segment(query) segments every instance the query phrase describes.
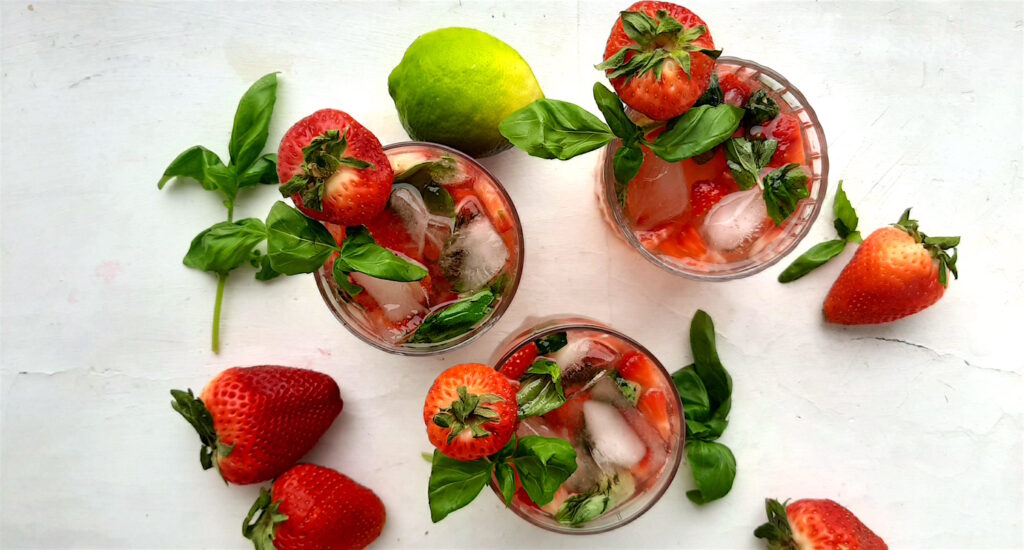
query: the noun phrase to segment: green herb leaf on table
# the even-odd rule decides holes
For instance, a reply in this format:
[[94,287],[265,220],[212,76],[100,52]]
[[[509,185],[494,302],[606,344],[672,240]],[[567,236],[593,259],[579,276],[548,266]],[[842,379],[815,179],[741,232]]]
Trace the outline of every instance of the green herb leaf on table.
[[517,401],[519,409],[519,418],[524,418],[546,414],[562,406],[566,401],[561,382],[561,369],[554,361],[543,359],[537,359],[526,371],[517,394]]
[[412,343],[435,343],[449,340],[470,330],[490,313],[495,296],[490,290],[483,290],[473,295],[460,300],[425,318],[408,341]]
[[169,165],[158,182],[158,189],[162,189],[167,182],[176,177],[193,179],[201,184],[205,190],[219,190],[224,184],[222,180],[229,176],[225,166],[216,153],[202,146],[197,145],[186,150],[177,156]]
[[781,225],[788,217],[794,213],[800,200],[809,197],[809,191],[806,186],[808,178],[799,164],[791,163],[777,169],[767,174],[763,180],[763,195],[769,215],[776,225]]
[[686,454],[697,488],[686,492],[687,497],[696,504],[704,504],[723,497],[731,490],[736,474],[736,464],[734,455],[728,447],[717,442],[703,441],[698,440],[686,442]]
[[259,262],[258,271],[255,276],[256,279],[262,281],[268,281],[276,278],[282,274],[272,268],[269,256],[264,254],[259,257]]
[[485,459],[470,461],[460,461],[449,458],[436,449],[433,455],[431,472],[428,484],[428,499],[432,522],[436,523],[451,513],[469,504],[490,481],[493,464]]
[[249,218],[233,222],[220,222],[201,232],[194,238],[188,251],[183,259],[183,264],[191,268],[221,274],[226,274],[247,261],[250,257],[254,247],[266,238],[266,229],[263,222],[257,219]]
[[750,126],[766,122],[776,117],[780,112],[778,104],[770,97],[767,91],[762,88],[752,93],[744,107],[746,113],[744,119],[745,125]]
[[499,132],[514,145],[531,155],[539,158],[567,160],[584,153],[600,148],[610,142],[615,136],[607,125],[595,116],[577,105],[563,101],[548,99],[541,99],[535,101],[510,115],[499,124]]
[[559,331],[545,336],[535,341],[535,343],[541,355],[549,355],[561,349],[567,345],[568,341],[567,336],[567,332],[563,331]]
[[711,408],[714,409],[731,397],[732,389],[732,379],[722,364],[717,352],[716,339],[713,321],[709,315],[702,310],[697,310],[691,323],[690,334],[691,349],[694,359],[694,369],[701,379],[707,391]]
[[332,235],[322,224],[307,217],[294,208],[278,200],[271,209],[266,220],[267,240],[267,254],[274,270],[287,275],[310,273],[322,267],[330,254],[338,248]]
[[677,162],[704,153],[728,139],[739,126],[743,116],[743,110],[728,104],[722,104],[714,107],[704,106],[692,108],[671,123],[666,131],[661,134],[652,142],[648,143],[651,150],[661,158],[669,162]]
[[510,460],[518,472],[523,488],[531,500],[540,507],[550,503],[559,487],[568,479],[577,468],[575,451],[570,443],[562,439],[537,436],[527,436],[519,439],[517,446]]
[[840,180],[833,204],[834,226],[840,238],[847,242],[854,242],[858,243],[862,242],[861,234],[857,230],[859,219],[843,188],[843,181]]
[[745,138],[731,138],[725,142],[725,152],[727,163],[735,181],[741,189],[746,190],[758,185],[761,179],[761,172],[769,163],[777,148],[778,143],[775,139],[763,140],[749,140]]
[[692,364],[672,374],[672,378],[681,399],[688,428],[691,421],[703,421],[708,419],[711,415],[712,410],[707,391],[700,377]]
[[247,168],[257,160],[267,141],[269,126],[276,99],[277,78],[276,73],[270,73],[257,80],[245,93],[240,100],[235,114],[229,146],[230,158],[233,166]]
[[816,244],[801,255],[778,275],[778,281],[782,283],[790,282],[798,279],[842,253],[847,243],[846,239],[836,239]]

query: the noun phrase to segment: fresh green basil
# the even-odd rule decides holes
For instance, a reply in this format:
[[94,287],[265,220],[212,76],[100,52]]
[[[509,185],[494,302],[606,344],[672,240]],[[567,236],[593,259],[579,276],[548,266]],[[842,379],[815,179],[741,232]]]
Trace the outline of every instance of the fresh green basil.
[[788,217],[794,213],[800,200],[809,197],[809,191],[806,186],[808,178],[798,164],[792,163],[775,170],[766,175],[763,180],[763,195],[769,215],[776,225],[781,225]]
[[230,174],[216,153],[202,146],[197,145],[186,150],[177,156],[165,170],[158,183],[158,189],[162,189],[167,182],[173,178],[178,177],[190,178],[200,183],[205,190],[219,190],[224,184],[224,180],[230,177]]
[[707,105],[690,109],[682,116],[674,120],[666,131],[659,135],[649,146],[654,153],[668,162],[677,162],[701,154],[728,139],[738,128],[743,115],[743,110],[731,105],[723,104],[713,107]]
[[263,222],[257,219],[251,218],[232,222],[220,222],[201,232],[194,238],[188,251],[183,259],[183,264],[191,268],[221,274],[226,274],[248,260],[255,246],[266,238],[266,229]]
[[322,267],[330,254],[338,248],[331,233],[320,223],[307,217],[297,210],[278,200],[271,209],[266,220],[267,236],[267,254],[274,270],[287,275],[310,273]]
[[564,525],[575,527],[593,520],[605,513],[610,506],[610,495],[608,490],[601,490],[597,490],[573,495],[566,499],[555,514],[554,519]]
[[700,377],[707,391],[711,408],[715,409],[724,401],[730,398],[732,393],[732,382],[731,377],[723,366],[717,353],[715,332],[713,322],[710,316],[702,310],[698,310],[691,321],[690,334],[691,349],[694,359],[694,369]]
[[254,186],[258,184],[271,185],[278,185],[279,181],[277,173],[277,154],[273,153],[267,153],[256,159],[251,165],[238,175],[238,188]]
[[342,245],[339,261],[343,262],[347,267],[347,271],[356,271],[381,279],[404,282],[418,281],[423,279],[429,273],[424,268],[399,257],[389,250],[376,244],[374,240],[364,226],[355,226],[347,229],[346,237]]
[[349,275],[352,271],[339,254],[332,267],[332,277],[340,290],[353,297],[361,293],[364,289],[350,280]]
[[709,418],[712,411],[707,391],[693,365],[690,365],[671,374],[683,405],[684,415],[689,425],[690,420],[703,421]]
[[499,124],[499,132],[514,145],[531,155],[540,158],[566,160],[606,145],[615,137],[609,127],[599,119],[579,106],[567,102],[549,99],[541,99],[535,101],[510,115]]
[[462,299],[427,317],[408,340],[412,343],[435,343],[445,341],[460,335],[470,330],[490,313],[495,296],[490,290],[485,289],[469,297]]
[[633,145],[642,135],[642,130],[627,117],[623,104],[619,97],[601,83],[595,83],[593,89],[594,99],[613,134],[621,139],[625,145]]
[[724,99],[724,94],[720,86],[719,79],[717,73],[713,72],[707,89],[705,91],[698,99],[694,106],[697,107],[705,105],[714,106],[720,105]]
[[500,462],[495,465],[494,475],[495,479],[505,501],[506,506],[510,506],[515,492],[515,476],[514,469],[506,462]]
[[563,331],[553,333],[536,340],[535,344],[538,348],[540,355],[551,355],[567,345],[568,341],[567,332]]
[[443,156],[437,160],[420,163],[395,176],[394,183],[408,183],[418,189],[430,214],[455,218],[454,200],[448,191],[444,188],[443,183],[452,179],[457,171],[457,165],[455,159],[449,156]]
[[247,168],[258,158],[267,141],[270,120],[276,100],[277,77],[275,73],[270,73],[257,80],[245,93],[240,100],[235,114],[229,146],[231,163],[235,166]]
[[519,439],[517,446],[510,460],[516,468],[524,490],[532,501],[540,507],[550,503],[559,487],[568,479],[577,468],[575,451],[570,443],[562,439],[537,436],[527,436]]
[[517,396],[519,418],[524,418],[543,415],[562,406],[566,400],[561,382],[561,369],[554,361],[543,359],[538,359],[525,371]]
[[[616,152],[613,158],[613,172],[617,184],[625,187],[639,172],[642,166],[644,159],[643,150],[637,145],[627,146],[623,144]],[[622,195],[624,200],[626,190],[623,190]]]
[[843,188],[843,181],[839,180],[838,188],[833,203],[834,226],[840,238],[847,242],[862,242],[861,236],[857,229],[859,221],[858,217]]
[[436,449],[433,454],[431,472],[428,484],[428,500],[432,522],[436,523],[451,513],[469,504],[490,481],[493,464],[485,459],[470,461],[462,461],[451,459]]
[[745,138],[731,138],[725,142],[725,153],[728,166],[738,186],[744,190],[749,189],[757,185],[761,178],[761,172],[769,163],[777,148],[778,143],[775,139],[763,140],[749,140]]
[[762,88],[752,93],[744,107],[746,113],[744,119],[744,123],[748,126],[764,123],[776,117],[780,112],[778,104],[769,96],[767,91]]
[[642,389],[640,384],[624,378],[616,371],[613,375],[613,380],[623,397],[633,405],[635,406],[637,403]]
[[842,238],[819,243],[805,252],[778,275],[778,282],[785,283],[797,280],[841,253],[848,242]]
[[258,267],[258,271],[255,275],[255,279],[262,281],[268,281],[276,278],[282,274],[274,270],[270,262],[270,259],[268,255],[261,255],[258,260],[258,265],[253,267]]
[[686,448],[686,454],[697,488],[686,492],[687,497],[696,504],[703,504],[723,497],[731,490],[736,474],[736,464],[734,455],[728,447],[717,442],[703,441],[687,441]]

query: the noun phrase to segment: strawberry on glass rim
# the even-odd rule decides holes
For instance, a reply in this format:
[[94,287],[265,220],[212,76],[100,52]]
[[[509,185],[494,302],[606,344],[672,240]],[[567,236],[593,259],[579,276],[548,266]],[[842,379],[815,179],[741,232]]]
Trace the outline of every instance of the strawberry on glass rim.
[[438,376],[427,395],[423,411],[423,416],[430,442],[446,456],[457,460],[470,461],[494,454],[507,444],[515,428],[517,421],[515,391],[509,380],[484,364],[463,364],[451,367]]

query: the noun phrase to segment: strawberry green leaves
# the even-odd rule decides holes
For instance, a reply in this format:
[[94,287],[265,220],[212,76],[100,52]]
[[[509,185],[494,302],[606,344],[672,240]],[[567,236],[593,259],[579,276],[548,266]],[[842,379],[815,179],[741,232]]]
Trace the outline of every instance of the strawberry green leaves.
[[226,166],[216,153],[202,146],[194,146],[179,154],[165,170],[158,183],[158,189],[162,189],[168,181],[174,178],[187,178],[196,180],[205,190],[219,192],[227,209],[227,221],[204,230],[195,238],[184,260],[186,266],[216,273],[218,281],[214,310],[211,348],[215,353],[219,352],[219,336],[220,314],[227,274],[246,260],[260,240],[259,220],[246,220],[232,225],[234,206],[239,189],[260,184],[277,184],[276,155],[271,153],[260,155],[267,142],[270,121],[276,99],[277,80],[276,73],[270,73],[259,79],[243,95],[237,106],[228,147],[230,162]]
[[697,489],[687,491],[687,497],[696,504],[703,504],[724,497],[731,489],[736,472],[735,458],[728,448],[717,441],[728,425],[728,415],[731,409],[732,380],[719,359],[713,322],[706,312],[698,309],[691,323],[690,340],[694,363],[674,373],[672,377],[682,401],[686,426],[686,452]]
[[551,502],[557,489],[576,471],[576,452],[566,440],[536,436],[529,436],[518,439],[514,436],[504,448],[492,456],[472,461],[460,461],[451,459],[435,449],[432,459],[432,465],[428,488],[428,501],[431,513],[431,519],[435,523],[474,500],[493,475],[507,504],[511,503],[515,490],[515,476],[517,472],[524,490],[532,501],[541,506]]
[[300,171],[279,188],[281,193],[286,198],[298,193],[303,206],[318,211],[323,211],[322,199],[327,181],[342,166],[358,169],[373,168],[372,164],[357,158],[344,156],[347,149],[347,134],[335,129],[313,138],[309,145],[302,148],[304,160]]
[[[716,60],[721,55],[721,50],[707,50],[694,42],[707,33],[706,28],[702,25],[687,28],[665,10],[657,10],[655,18],[643,12],[625,11],[619,13],[624,32],[635,44],[623,47],[608,59],[594,67],[600,70],[609,71],[608,78],[626,77],[627,81],[652,71],[660,81],[666,59],[674,59],[688,76],[690,75],[691,57],[692,52],[700,52]],[[630,51],[635,55],[629,56]]]
[[467,332],[488,315],[496,298],[495,294],[489,289],[484,289],[468,297],[455,302],[441,310],[426,317],[408,341],[412,343],[434,343],[446,341]]
[[[954,278],[958,278],[956,263],[957,259],[957,248],[960,242],[960,237],[930,237],[919,231],[918,221],[910,218],[911,209],[907,208],[894,226],[906,232],[914,238],[916,242],[921,243],[928,252],[939,262],[938,279],[941,285],[945,287],[948,283],[948,272],[952,273]],[[953,249],[953,256],[946,251]]]
[[834,223],[839,238],[817,244],[800,256],[778,276],[778,282],[785,283],[793,281],[802,277],[841,253],[849,242],[860,243],[862,239],[857,227],[859,221],[856,213],[843,189],[843,182],[840,181],[833,203]]

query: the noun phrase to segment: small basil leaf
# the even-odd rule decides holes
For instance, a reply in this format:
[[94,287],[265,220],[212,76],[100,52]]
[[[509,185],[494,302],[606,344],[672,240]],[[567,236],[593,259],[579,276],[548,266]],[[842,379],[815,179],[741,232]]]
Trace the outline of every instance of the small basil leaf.
[[428,210],[432,214],[453,218],[455,217],[454,200],[448,191],[443,187],[443,183],[452,179],[457,171],[456,161],[451,156],[443,156],[439,160],[420,163],[395,176],[394,183],[408,183],[418,189]]
[[642,166],[644,158],[643,152],[639,146],[635,145],[630,146],[622,145],[616,152],[613,159],[613,170],[616,183],[623,186],[627,186],[630,181],[635,177],[640,170]]
[[277,78],[276,73],[270,73],[257,80],[243,95],[236,110],[229,146],[231,163],[244,171],[258,158],[266,144],[271,116],[276,99]]
[[717,409],[723,402],[731,397],[732,389],[732,382],[731,377],[725,369],[719,358],[716,347],[716,338],[713,322],[710,316],[702,310],[698,310],[695,314],[691,323],[690,332],[690,339],[691,349],[694,359],[694,368],[707,391],[710,405],[712,409]]
[[331,233],[320,223],[307,217],[296,209],[278,200],[274,205],[268,215],[266,223],[267,233],[267,254],[274,270],[287,275],[313,272],[322,267],[330,254],[338,248]]
[[169,180],[176,177],[190,178],[200,183],[205,190],[217,190],[223,185],[222,180],[225,176],[224,165],[217,154],[202,146],[197,145],[190,148],[181,153],[169,164],[158,183],[158,188],[162,189]]
[[550,503],[559,487],[568,479],[577,468],[575,451],[570,443],[562,439],[537,436],[527,436],[520,439],[511,460],[519,475],[523,488],[531,500],[540,507]]
[[708,87],[702,95],[698,99],[694,106],[697,107],[705,105],[716,106],[722,103],[724,99],[724,95],[719,83],[719,79],[716,73],[713,72]]
[[505,501],[506,506],[510,506],[515,492],[515,476],[513,468],[507,462],[497,462],[495,469],[495,479]]
[[499,132],[514,145],[531,155],[541,158],[566,160],[604,146],[614,138],[611,129],[599,119],[579,106],[567,102],[548,99],[540,99],[511,114],[499,124]]
[[451,513],[469,504],[490,481],[493,465],[485,459],[470,461],[453,460],[435,449],[433,456],[431,472],[428,484],[428,499],[432,522],[436,523]]
[[566,401],[561,382],[561,369],[555,362],[545,359],[538,359],[526,371],[517,394],[517,401],[519,409],[519,418],[524,418],[546,414],[562,406]]
[[458,301],[427,317],[410,338],[408,342],[417,343],[435,343],[445,341],[460,335],[470,330],[490,313],[491,305],[495,298],[494,294],[488,290],[483,290],[471,296]]
[[221,274],[225,274],[248,261],[255,246],[266,238],[266,229],[263,222],[257,219],[250,218],[232,222],[220,222],[201,232],[193,240],[187,253],[183,259],[183,264],[191,268]]
[[567,334],[564,330],[560,332],[553,333],[536,340],[535,343],[541,355],[549,355],[557,351],[566,346],[568,342],[567,338]]
[[763,140],[749,140],[745,138],[731,138],[725,142],[725,150],[728,166],[735,180],[741,189],[745,190],[754,187],[760,181],[761,172],[768,164],[777,148],[778,143],[775,139]]
[[649,144],[652,151],[667,162],[677,162],[700,154],[723,142],[731,136],[739,126],[744,110],[731,105],[723,104],[714,107],[704,106],[693,108],[670,123],[669,129],[657,137],[654,142]]
[[683,406],[684,414],[688,427],[692,421],[705,421],[711,416],[711,407],[707,391],[693,365],[690,365],[673,373],[672,378],[679,394]]
[[703,504],[723,497],[731,490],[736,474],[736,464],[734,456],[729,448],[719,443],[698,440],[687,442],[686,449],[687,457],[697,488],[686,493],[687,497],[696,504]]
[[800,200],[809,197],[809,191],[806,186],[808,178],[798,164],[788,164],[769,173],[764,177],[763,182],[764,189],[763,194],[768,213],[776,225],[781,225],[788,217],[794,213]]
[[841,253],[844,249],[847,243],[846,239],[837,239],[820,243],[814,246],[801,255],[778,276],[779,283],[787,283],[798,279],[802,277]]
[[774,118],[779,115],[779,105],[768,95],[767,91],[762,88],[757,90],[752,93],[744,107],[746,111],[744,122],[747,126],[751,126],[765,122]]
[[641,136],[641,130],[626,115],[622,102],[618,96],[600,83],[595,83],[593,89],[594,99],[612,132],[623,140],[624,144],[631,145]]
[[423,279],[428,273],[425,268],[399,257],[389,250],[376,244],[364,226],[347,227],[346,237],[342,244],[340,257],[348,266],[347,270],[359,272],[381,279],[405,282],[418,281]]
[[274,153],[268,153],[258,158],[246,169],[238,175],[238,188],[253,186],[258,184],[271,185],[278,185],[279,181],[276,169],[277,155]]
[[[855,231],[856,232],[859,221],[858,217],[843,188],[843,181],[840,180],[833,204],[834,225],[840,238],[849,241]],[[860,242],[858,234],[853,242]]]
[[608,491],[595,491],[593,492],[581,493],[573,495],[566,499],[556,513],[554,519],[563,525],[578,526],[588,522],[600,516],[610,507],[610,496]]
[[340,254],[333,264],[332,275],[339,288],[350,296],[355,296],[364,291],[362,287],[351,282],[349,275],[352,271]]
[[256,279],[262,281],[269,281],[281,275],[281,273],[273,269],[268,255],[262,255],[259,259],[259,270],[255,276]]
[[637,404],[642,388],[640,384],[624,378],[616,371],[613,376],[613,380],[623,397],[633,405]]

